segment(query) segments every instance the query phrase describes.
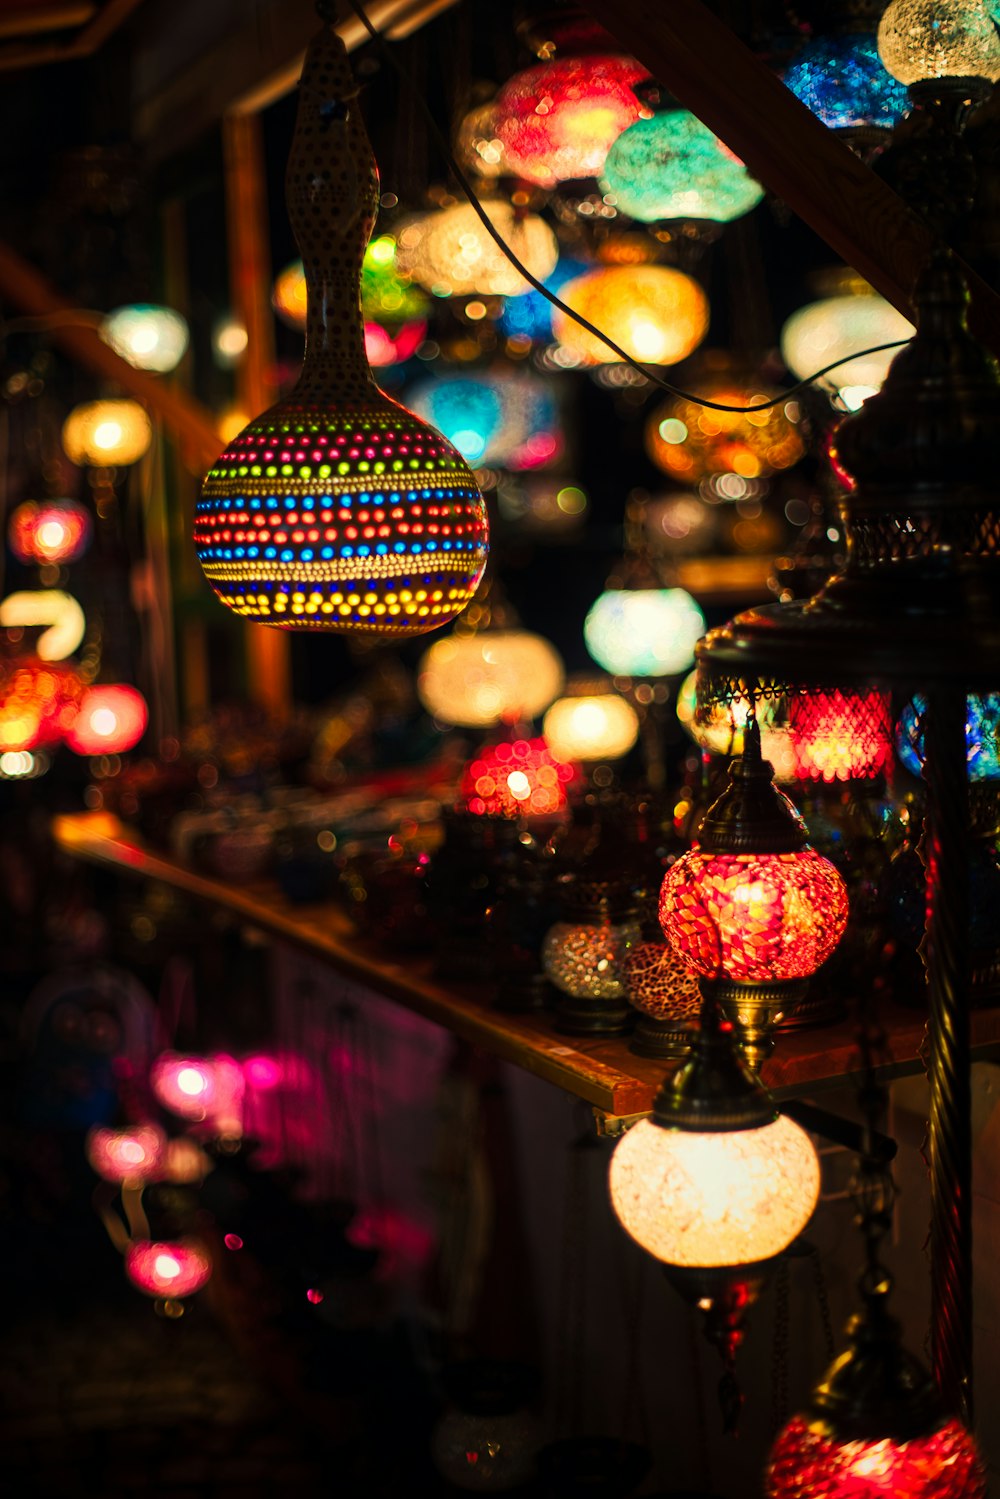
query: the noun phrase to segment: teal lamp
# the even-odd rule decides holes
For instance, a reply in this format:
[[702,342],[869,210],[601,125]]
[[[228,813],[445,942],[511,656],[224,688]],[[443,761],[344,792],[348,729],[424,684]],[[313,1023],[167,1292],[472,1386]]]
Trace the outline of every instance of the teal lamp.
[[725,224],[745,215],[761,201],[765,191],[750,175],[746,168],[698,118],[687,110],[671,109],[640,120],[623,132],[611,147],[606,160],[603,181],[607,190],[615,195],[617,208],[632,218],[646,223],[661,220],[700,220]]

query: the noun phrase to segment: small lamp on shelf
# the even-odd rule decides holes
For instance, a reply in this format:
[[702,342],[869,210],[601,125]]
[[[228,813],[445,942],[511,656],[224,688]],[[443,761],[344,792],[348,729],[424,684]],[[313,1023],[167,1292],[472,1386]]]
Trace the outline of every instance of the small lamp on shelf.
[[623,870],[609,867],[607,852],[598,842],[590,856],[583,859],[575,873],[560,877],[561,917],[547,933],[542,950],[542,967],[557,994],[556,1005],[557,1027],[571,1034],[622,1034],[630,1028],[633,1018],[625,992],[624,964],[629,952],[642,939],[638,911],[629,882]]
[[832,864],[808,845],[805,824],[788,799],[774,787],[772,766],[762,759],[756,720],[749,719],[744,731],[744,754],[730,765],[730,784],[705,815],[695,846],[667,871],[661,892],[660,917],[666,937],[700,976],[702,991],[716,995],[726,1015],[736,1024],[747,1059],[757,1069],[773,1048],[773,1027],[804,998],[809,978],[835,949],[847,921],[847,894],[842,878]]

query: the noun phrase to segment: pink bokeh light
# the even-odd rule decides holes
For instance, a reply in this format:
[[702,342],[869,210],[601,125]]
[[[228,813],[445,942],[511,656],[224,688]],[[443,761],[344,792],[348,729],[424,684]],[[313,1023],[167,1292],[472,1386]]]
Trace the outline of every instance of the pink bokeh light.
[[137,1288],[148,1295],[156,1297],[179,1298],[192,1294],[202,1288],[212,1276],[211,1258],[203,1245],[193,1240],[158,1241],[140,1240],[131,1244],[126,1252],[125,1265],[128,1277]]
[[95,1126],[87,1134],[86,1147],[87,1159],[95,1172],[107,1181],[141,1183],[157,1179],[162,1173],[167,1151],[167,1139],[162,1129],[153,1123],[119,1128]]

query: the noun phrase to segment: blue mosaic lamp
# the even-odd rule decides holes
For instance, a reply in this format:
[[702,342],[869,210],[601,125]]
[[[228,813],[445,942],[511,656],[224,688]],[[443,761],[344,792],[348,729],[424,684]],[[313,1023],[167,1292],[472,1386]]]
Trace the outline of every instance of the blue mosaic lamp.
[[875,35],[854,32],[818,36],[806,43],[787,68],[784,77],[785,86],[815,115],[831,129],[855,132],[890,131],[911,105],[906,88],[888,72],[880,58]]

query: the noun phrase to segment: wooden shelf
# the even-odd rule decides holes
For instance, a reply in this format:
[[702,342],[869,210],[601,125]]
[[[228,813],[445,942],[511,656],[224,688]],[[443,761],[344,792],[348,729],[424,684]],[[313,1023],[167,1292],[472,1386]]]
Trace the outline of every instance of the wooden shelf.
[[[229,912],[326,960],[339,971],[469,1041],[541,1077],[592,1106],[599,1114],[619,1118],[648,1112],[666,1065],[661,1061],[634,1056],[621,1038],[572,1038],[559,1035],[547,1015],[511,1015],[490,1007],[476,986],[442,982],[433,976],[431,961],[424,957],[387,957],[357,935],[347,915],[335,904],[304,906],[290,904],[273,881],[234,887],[143,846],[135,833],[109,814],[92,813],[57,817],[52,824],[56,843],[68,855],[137,877],[160,880]],[[853,1025],[848,1024],[779,1036],[775,1054],[763,1068],[763,1078],[778,1097],[813,1092],[845,1079],[858,1065]],[[921,1072],[926,1019],[920,1012],[892,1006],[882,1015],[893,1074]],[[975,1011],[972,1018],[974,1050],[980,1055],[1000,1045],[1000,1010]]]

